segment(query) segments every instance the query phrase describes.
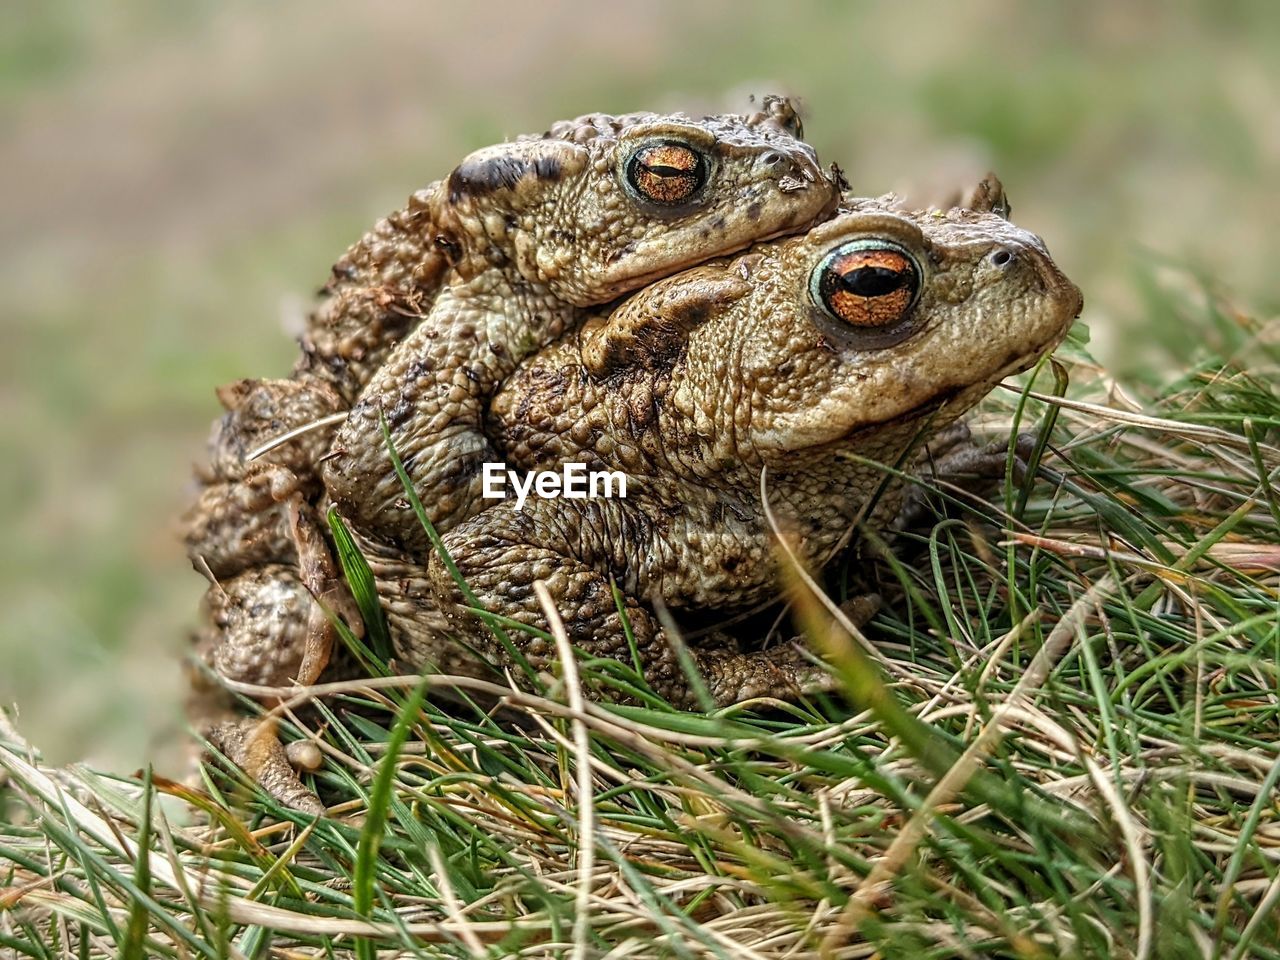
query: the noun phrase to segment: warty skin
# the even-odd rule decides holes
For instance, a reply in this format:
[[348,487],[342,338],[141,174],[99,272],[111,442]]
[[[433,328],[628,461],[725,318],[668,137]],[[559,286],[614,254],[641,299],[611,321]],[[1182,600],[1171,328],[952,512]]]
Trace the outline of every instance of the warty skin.
[[[758,245],[746,254],[693,269],[655,284],[528,360],[507,381],[492,405],[490,431],[509,464],[518,469],[551,469],[570,461],[629,475],[626,500],[529,500],[520,511],[508,500],[491,507],[445,535],[445,545],[481,604],[492,612],[548,629],[531,584],[545,580],[573,642],[589,654],[630,659],[609,581],[620,586],[647,677],[657,692],[689,706],[693,696],[651,608],[656,601],[673,610],[733,610],[757,604],[778,592],[776,554],[760,495],[763,470],[770,505],[812,569],[828,561],[883,480],[882,471],[850,463],[849,454],[893,465],[913,444],[953,421],[1007,376],[1025,369],[1058,344],[1082,305],[1079,290],[1059,272],[1039,239],[993,213],[973,210],[909,213],[870,200],[851,203],[840,215],[805,234]],[[814,679],[812,667],[787,646],[773,653],[695,652],[709,687],[720,704],[799,688]],[[428,565],[428,606],[444,613],[450,629],[500,662],[505,655],[466,606],[438,556]],[[837,291],[854,322],[827,309],[815,291],[838,267],[872,290],[898,282],[904,285],[864,298]],[[443,642],[435,627],[415,634],[412,620],[401,622],[400,648],[409,663],[434,663]],[[536,667],[548,667],[555,651],[541,641],[524,638],[522,651]]]

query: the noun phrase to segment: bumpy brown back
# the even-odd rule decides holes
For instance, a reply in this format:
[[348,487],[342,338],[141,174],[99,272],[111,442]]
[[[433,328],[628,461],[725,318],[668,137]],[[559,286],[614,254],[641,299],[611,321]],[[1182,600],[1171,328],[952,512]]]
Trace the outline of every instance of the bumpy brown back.
[[438,181],[412,195],[406,207],[381,220],[334,265],[330,280],[321,291],[324,298],[311,314],[301,341],[302,356],[294,368],[294,379],[325,381],[349,404],[394,347],[428,313],[450,264],[437,222],[442,183]]

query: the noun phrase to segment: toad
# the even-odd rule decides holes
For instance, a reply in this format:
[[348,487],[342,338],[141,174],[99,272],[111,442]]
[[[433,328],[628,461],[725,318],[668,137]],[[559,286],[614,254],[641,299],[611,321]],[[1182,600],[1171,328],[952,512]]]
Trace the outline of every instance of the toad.
[[[848,201],[837,217],[811,230],[661,280],[529,358],[504,383],[490,409],[487,429],[502,457],[516,471],[560,471],[568,463],[627,476],[626,497],[500,499],[444,535],[443,543],[473,595],[466,598],[438,553],[422,566],[410,555],[373,554],[399,656],[410,667],[469,673],[467,649],[508,667],[512,657],[470,609],[472,604],[546,632],[549,626],[532,585],[544,581],[572,642],[587,655],[630,661],[633,642],[646,679],[655,692],[686,708],[698,702],[653,609],[730,612],[758,606],[779,594],[777,554],[765,503],[793,539],[801,563],[818,570],[837,554],[855,523],[887,524],[901,497],[877,495],[887,476],[865,460],[894,465],[984,397],[1000,379],[1027,369],[1060,341],[1081,308],[1081,293],[1056,267],[1040,239],[1001,217],[1002,193],[989,185],[983,208],[910,213],[882,200]],[[726,705],[759,696],[793,695],[817,678],[813,664],[791,645],[743,653],[695,647],[693,657],[715,702]],[[550,669],[555,645],[533,634],[507,631],[533,669]],[[612,583],[621,590],[627,625],[616,606]]]

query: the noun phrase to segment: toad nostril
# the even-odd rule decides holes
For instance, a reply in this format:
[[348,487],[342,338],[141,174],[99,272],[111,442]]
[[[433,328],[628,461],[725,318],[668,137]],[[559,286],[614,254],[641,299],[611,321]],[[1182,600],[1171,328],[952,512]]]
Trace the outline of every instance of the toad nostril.
[[760,156],[760,162],[764,165],[772,166],[782,162],[785,158],[781,153],[773,151],[768,151]]
[[992,252],[990,256],[990,260],[992,264],[998,267],[1005,267],[1013,261],[1014,257],[1013,253],[1009,249],[1001,247]]

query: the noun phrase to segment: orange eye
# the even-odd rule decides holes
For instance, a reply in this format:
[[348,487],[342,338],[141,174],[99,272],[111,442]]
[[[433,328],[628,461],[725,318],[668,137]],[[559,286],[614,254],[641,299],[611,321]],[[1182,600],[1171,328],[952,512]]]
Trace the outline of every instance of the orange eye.
[[814,302],[834,318],[854,328],[873,330],[882,330],[899,324],[908,316],[920,287],[920,272],[914,260],[903,250],[882,240],[858,240],[843,245],[830,252],[815,268],[810,279],[810,293]]
[[630,185],[642,198],[664,205],[675,205],[687,202],[695,196],[707,179],[707,163],[700,153],[681,143],[666,141],[643,146],[634,153],[627,164],[626,175]]

